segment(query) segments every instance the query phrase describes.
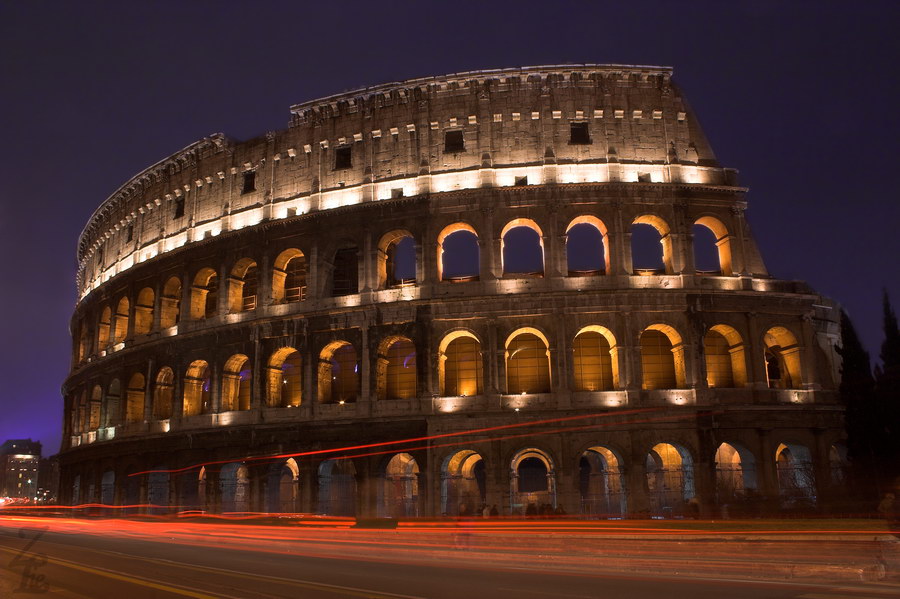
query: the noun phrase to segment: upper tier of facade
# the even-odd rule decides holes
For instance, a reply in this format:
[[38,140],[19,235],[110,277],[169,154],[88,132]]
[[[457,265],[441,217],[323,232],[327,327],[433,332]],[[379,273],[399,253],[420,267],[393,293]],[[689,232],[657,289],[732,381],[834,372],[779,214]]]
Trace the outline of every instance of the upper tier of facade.
[[735,171],[720,167],[692,111],[673,82],[671,68],[615,65],[567,65],[470,72],[385,84],[292,106],[289,128],[240,143],[216,133],[149,167],[124,184],[94,212],[78,241],[78,286],[79,300],[120,273],[167,252],[221,233],[322,210],[401,197],[431,195],[457,190],[528,185],[595,183],[615,185],[624,182],[737,190]]

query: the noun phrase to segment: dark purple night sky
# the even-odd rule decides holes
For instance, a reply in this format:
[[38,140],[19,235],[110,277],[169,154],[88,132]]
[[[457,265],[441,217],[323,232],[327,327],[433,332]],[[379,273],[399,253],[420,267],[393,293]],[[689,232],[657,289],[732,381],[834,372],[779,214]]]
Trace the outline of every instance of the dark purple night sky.
[[900,308],[900,202],[892,179],[900,140],[898,78],[900,2],[661,2],[370,2],[110,2],[4,2],[0,8],[0,64],[2,68],[0,244],[6,263],[0,296],[3,349],[0,394],[0,439],[29,436],[44,442],[47,455],[59,448],[62,414],[60,387],[70,365],[69,316],[74,306],[75,241],[91,212],[130,176],[203,136],[220,131],[240,140],[287,126],[290,104],[372,84],[473,69],[579,62],[671,65],[723,165],[740,169],[743,184],[751,186],[749,218],[770,271],[780,278],[805,280],[846,307],[874,358],[880,344],[880,293],[884,286]]

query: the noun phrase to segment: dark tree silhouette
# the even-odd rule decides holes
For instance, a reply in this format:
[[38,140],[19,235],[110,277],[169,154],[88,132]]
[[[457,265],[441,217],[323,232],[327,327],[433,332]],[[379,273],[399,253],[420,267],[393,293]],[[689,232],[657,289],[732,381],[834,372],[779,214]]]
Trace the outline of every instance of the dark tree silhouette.
[[886,290],[883,296],[884,336],[880,354],[881,363],[875,370],[875,393],[878,406],[879,428],[879,437],[882,438],[883,446],[876,455],[883,466],[887,483],[895,493],[900,490],[900,436],[900,330],[896,314],[891,305]]

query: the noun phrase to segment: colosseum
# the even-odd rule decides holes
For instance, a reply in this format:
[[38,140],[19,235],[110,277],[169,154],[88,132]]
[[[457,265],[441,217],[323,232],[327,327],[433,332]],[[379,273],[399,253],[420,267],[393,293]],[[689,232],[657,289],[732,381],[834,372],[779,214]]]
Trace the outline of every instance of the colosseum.
[[291,106],[288,128],[242,142],[214,133],[136,174],[98,207],[79,238],[72,369],[64,385],[65,411],[61,490],[63,502],[138,506],[149,511],[269,512],[400,518],[466,514],[494,505],[501,515],[559,512],[592,518],[653,517],[822,509],[841,495],[845,466],[843,414],[838,398],[839,307],[801,282],[770,277],[745,219],[746,193],[733,170],[721,166],[667,66],[567,65],[469,72],[376,86]]

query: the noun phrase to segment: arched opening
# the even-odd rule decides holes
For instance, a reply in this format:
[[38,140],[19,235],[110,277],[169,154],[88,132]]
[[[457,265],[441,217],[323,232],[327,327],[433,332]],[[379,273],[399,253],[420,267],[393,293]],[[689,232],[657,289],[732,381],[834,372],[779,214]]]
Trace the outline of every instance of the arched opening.
[[163,367],[159,371],[156,377],[153,400],[153,418],[156,420],[165,420],[172,418],[174,391],[174,373],[170,367]]
[[157,514],[162,514],[167,512],[170,503],[169,498],[170,486],[169,474],[163,470],[167,469],[165,465],[159,464],[152,469],[156,472],[152,472],[147,475],[147,501],[150,505],[150,513]]
[[566,246],[567,268],[569,276],[594,276],[606,274],[610,271],[609,262],[609,246],[606,226],[597,217],[584,215],[574,219],[569,225],[566,232]]
[[712,326],[704,337],[704,353],[706,368],[707,387],[713,388],[742,387],[747,384],[747,376],[744,344],[739,334],[735,329],[727,325],[720,325]]
[[510,464],[511,502],[510,508],[512,514],[521,514],[531,516],[551,513],[557,506],[555,473],[552,461],[546,453],[538,449],[528,448],[520,451],[514,456]]
[[483,365],[480,342],[473,334],[467,331],[454,331],[444,337],[439,346],[439,384],[442,396],[471,396],[480,395],[483,391]]
[[481,455],[471,450],[460,450],[448,456],[443,462],[441,472],[441,514],[452,516],[475,514],[480,506],[486,502],[486,491],[485,464]]
[[352,461],[348,459],[330,459],[321,463],[318,470],[318,483],[319,487],[318,500],[318,510],[320,514],[333,516],[352,517],[356,515],[356,470]]
[[211,404],[211,371],[207,362],[203,360],[194,360],[187,369],[184,381],[183,408],[183,416],[191,416],[208,412]]
[[847,471],[849,467],[847,445],[841,441],[832,445],[829,450],[829,459],[830,483],[832,487],[842,488],[846,485],[847,479]]
[[77,363],[82,363],[90,353],[90,333],[86,324],[83,320],[80,327],[76,360]]
[[268,368],[267,403],[268,407],[295,407],[301,404],[302,391],[301,382],[302,356],[297,350],[291,347],[279,348],[272,354]]
[[788,509],[804,509],[813,507],[816,502],[816,495],[815,478],[811,453],[807,447],[796,444],[787,444],[781,443],[776,450],[776,466],[779,490],[782,507]]
[[125,419],[127,423],[143,422],[144,418],[145,394],[145,377],[139,373],[134,373],[130,379],[127,390],[126,409]]
[[802,387],[800,349],[795,336],[785,327],[778,326],[768,330],[764,336],[767,377],[769,387],[777,389],[793,389]]
[[358,250],[357,246],[353,246],[339,249],[335,252],[331,272],[331,297],[337,297],[344,296],[358,293],[359,283]]
[[207,505],[207,495],[206,491],[207,487],[207,475],[205,466],[201,468],[197,478],[196,497],[196,504],[200,510],[208,511],[211,506]]
[[642,390],[685,388],[684,348],[680,336],[672,326],[657,324],[649,327],[642,332],[640,339],[641,362],[642,368]]
[[119,379],[113,379],[108,386],[105,401],[106,406],[105,419],[102,426],[108,427],[121,423],[120,405],[121,407],[121,384]]
[[480,265],[480,252],[478,242],[478,236],[473,227],[465,223],[454,223],[444,228],[437,237],[438,253],[437,259],[439,280],[453,282],[479,281]]
[[378,399],[410,399],[416,397],[417,389],[416,354],[415,346],[409,338],[399,337],[393,337],[385,340],[380,344],[377,361],[376,382]]
[[103,472],[101,479],[101,490],[100,503],[108,506],[115,505],[115,472],[110,470]]
[[180,319],[180,306],[182,290],[181,280],[177,277],[172,276],[165,282],[160,300],[160,324],[161,328],[166,329],[177,325]]
[[505,361],[507,374],[507,394],[549,393],[551,384],[550,373],[550,358],[549,345],[544,335],[535,329],[527,328],[515,331],[506,341]]
[[728,506],[740,509],[741,505],[747,501],[757,488],[757,481],[755,459],[751,452],[739,444],[722,443],[718,448],[715,455],[716,477],[716,493],[717,503],[721,506]]
[[240,463],[230,463],[223,466],[220,471],[219,481],[220,485],[221,511],[225,513],[241,513],[249,511],[249,477],[247,467]]
[[80,475],[75,475],[73,479],[72,488],[72,492],[71,505],[75,506],[81,504],[81,492]]
[[95,431],[100,427],[102,395],[102,388],[98,385],[94,385],[91,396],[90,403],[86,412],[85,429],[87,431]]
[[249,258],[243,258],[237,262],[231,271],[229,279],[228,296],[228,308],[231,313],[254,310],[257,304],[257,265],[255,261]]
[[279,253],[274,262],[272,286],[272,296],[274,304],[304,301],[306,297],[307,283],[307,265],[305,256],[299,249],[291,248]]
[[416,251],[415,240],[410,232],[403,230],[395,230],[384,235],[378,243],[377,265],[378,283],[379,288],[389,288],[416,285]]
[[356,350],[350,343],[343,341],[336,341],[327,345],[321,352],[318,367],[318,399],[320,403],[336,403],[341,404],[355,402],[359,393],[360,369]]
[[97,328],[97,346],[98,350],[105,350],[109,343],[110,338],[111,318],[111,310],[109,306],[105,306],[101,312]]
[[134,330],[135,334],[146,334],[151,331],[153,324],[153,313],[155,297],[154,291],[150,287],[145,287],[139,292],[137,302],[135,306],[135,317]]
[[579,486],[581,502],[581,513],[586,517],[603,519],[622,518],[626,512],[626,495],[622,476],[621,461],[617,455],[607,447],[595,446],[583,452],[579,460]]
[[692,458],[687,450],[682,447],[667,443],[661,443],[653,446],[646,459],[646,471],[651,517],[656,518],[682,517],[689,515],[688,502],[695,499]]
[[509,275],[542,277],[544,273],[544,260],[543,233],[536,223],[530,219],[520,218],[512,221],[505,226],[501,233],[501,250],[503,275]]
[[242,354],[235,354],[225,363],[222,376],[222,411],[249,410],[251,399],[251,371],[249,358]]
[[299,485],[299,468],[294,458],[290,458],[283,462],[274,464],[269,470],[269,475],[267,483],[268,512],[285,513],[298,513]]
[[419,495],[418,484],[419,468],[415,459],[409,453],[401,453],[393,456],[385,465],[380,486],[378,512],[379,517],[403,518],[417,517]]
[[113,331],[113,335],[112,344],[118,344],[125,340],[128,332],[128,325],[130,309],[130,302],[126,297],[122,297],[118,303],[115,316]]
[[574,391],[600,391],[613,390],[619,386],[618,367],[618,351],[615,338],[609,330],[604,327],[594,325],[583,328],[576,336],[573,343],[573,357]]
[[644,215],[636,218],[633,222],[631,230],[632,262],[634,273],[640,275],[669,274],[673,273],[672,258],[672,241],[668,224],[659,217],[651,215]]
[[203,268],[195,276],[191,290],[191,306],[190,313],[193,320],[211,318],[217,315],[218,311],[218,278],[216,272],[211,268]]
[[729,275],[733,274],[732,259],[729,234],[723,223],[716,218],[707,216],[697,220],[693,227],[693,239],[695,267],[698,274],[706,274]]

